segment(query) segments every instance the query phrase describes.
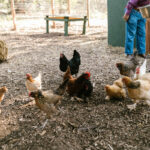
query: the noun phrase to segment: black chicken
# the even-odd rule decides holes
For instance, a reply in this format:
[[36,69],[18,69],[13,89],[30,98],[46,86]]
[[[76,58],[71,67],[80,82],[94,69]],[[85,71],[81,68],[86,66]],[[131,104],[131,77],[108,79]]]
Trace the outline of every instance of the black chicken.
[[66,79],[66,80],[69,79],[67,86],[67,91],[70,96],[75,96],[82,99],[86,102],[86,98],[91,96],[91,94],[93,90],[93,86],[90,80],[90,73],[88,72],[84,73],[80,76],[78,78],[74,78],[69,74],[70,70],[71,69],[67,69],[68,74],[67,72],[66,76],[67,74]]
[[80,56],[79,51],[78,53],[75,49],[73,55],[73,56],[71,60],[68,60],[64,54],[60,54],[60,63],[59,67],[61,71],[66,72],[68,65],[69,65],[71,72],[72,75],[76,74],[76,76],[79,70],[79,67],[81,63]]
[[83,84],[81,84],[82,86],[80,90],[80,92],[79,90],[76,96],[85,100],[83,101],[86,102],[86,98],[91,96],[91,94],[93,91],[93,86],[89,78],[86,78],[87,74],[88,73],[85,73],[81,75],[80,78],[79,77],[77,81],[79,84],[79,82]]

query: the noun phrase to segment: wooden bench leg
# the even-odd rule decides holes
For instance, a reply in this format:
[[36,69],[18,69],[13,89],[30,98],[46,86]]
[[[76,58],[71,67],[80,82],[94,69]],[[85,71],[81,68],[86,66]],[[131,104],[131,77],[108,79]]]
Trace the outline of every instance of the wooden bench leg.
[[87,33],[86,32],[86,26],[87,16],[84,16],[83,29],[82,35],[83,34]]
[[64,25],[64,33],[65,31],[64,35],[67,36],[68,36],[68,21],[69,17],[64,17],[65,20]]
[[49,33],[49,23],[48,16],[46,16],[46,33]]

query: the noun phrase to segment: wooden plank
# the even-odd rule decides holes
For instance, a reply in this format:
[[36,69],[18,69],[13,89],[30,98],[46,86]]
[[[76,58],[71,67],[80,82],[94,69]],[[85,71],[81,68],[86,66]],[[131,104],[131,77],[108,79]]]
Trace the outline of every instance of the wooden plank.
[[70,16],[70,0],[68,0],[68,13]]
[[[70,16],[70,0],[68,0],[68,13]],[[70,27],[70,22],[68,24]]]
[[88,28],[90,25],[90,0],[87,0],[87,11],[88,23]]
[[49,20],[50,22],[50,20],[55,21],[65,21],[65,19],[61,19],[51,18],[45,18],[45,20]]
[[[61,21],[61,20],[64,21],[66,19],[63,17],[49,17],[44,19],[52,20],[56,20]],[[71,21],[84,21],[84,18],[78,18],[68,17],[68,20]],[[88,20],[88,19],[87,18],[87,20]]]
[[[64,17],[49,17],[49,19],[64,19]],[[72,17],[68,17],[68,19],[83,19],[84,21],[84,18],[78,18]]]
[[11,0],[11,11],[13,19],[13,23],[14,27],[12,30],[16,30],[16,14],[14,6],[14,0]]
[[[84,21],[84,19],[69,19],[69,21]],[[87,18],[86,20],[88,20]]]
[[49,19],[64,19],[64,17],[49,17]]
[[146,26],[146,52],[147,54],[150,53],[150,19],[147,19]]
[[85,18],[77,18],[69,17],[69,21],[70,20],[76,19],[74,20],[79,19],[85,20],[83,19]]
[[[52,14],[54,17],[54,0],[51,0],[51,4]],[[57,27],[56,26],[54,21],[52,27],[53,28]]]
[[47,16],[44,18],[46,21],[46,33],[49,33],[49,21],[53,20],[51,21],[55,20],[56,21],[64,21],[64,35],[67,36],[68,36],[68,30],[69,22],[74,21],[83,21],[83,30],[82,34],[85,34],[86,32],[86,21],[88,20],[86,15],[85,17],[84,15],[84,18],[77,18],[65,16],[66,17],[51,17]]

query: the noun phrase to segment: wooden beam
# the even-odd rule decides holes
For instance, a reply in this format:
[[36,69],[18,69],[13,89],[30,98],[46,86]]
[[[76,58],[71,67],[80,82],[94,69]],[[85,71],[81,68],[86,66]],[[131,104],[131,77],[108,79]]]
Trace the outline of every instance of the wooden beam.
[[11,30],[16,30],[16,14],[14,4],[14,0],[11,0],[11,10],[13,21],[14,28]]
[[87,0],[87,11],[88,23],[88,28],[90,25],[90,0]]
[[[51,0],[51,4],[52,16],[54,16],[54,0]],[[53,23],[52,28],[55,28],[56,26],[54,20]]]
[[70,0],[68,0],[68,13],[70,16]]
[[149,19],[145,19],[147,20],[146,25],[146,53],[149,54],[150,54],[150,19],[148,18]]
[[[68,0],[68,15],[70,15],[70,0]],[[70,26],[70,22],[69,21],[68,26]]]

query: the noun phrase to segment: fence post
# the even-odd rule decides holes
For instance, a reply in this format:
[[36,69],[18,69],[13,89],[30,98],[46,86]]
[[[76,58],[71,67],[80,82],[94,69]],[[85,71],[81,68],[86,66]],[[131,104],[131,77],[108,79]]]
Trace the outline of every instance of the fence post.
[[65,34],[63,35],[68,36],[68,22],[69,18],[70,17],[66,16],[63,18],[65,19],[64,26],[64,30]]
[[49,16],[46,16],[46,33],[49,33],[49,19],[48,21]]
[[86,32],[86,26],[87,16],[84,16],[83,29],[82,35],[83,34],[87,33]]
[[14,27],[13,30],[16,30],[16,14],[14,6],[14,0],[11,0],[11,10],[13,19],[13,23]]

